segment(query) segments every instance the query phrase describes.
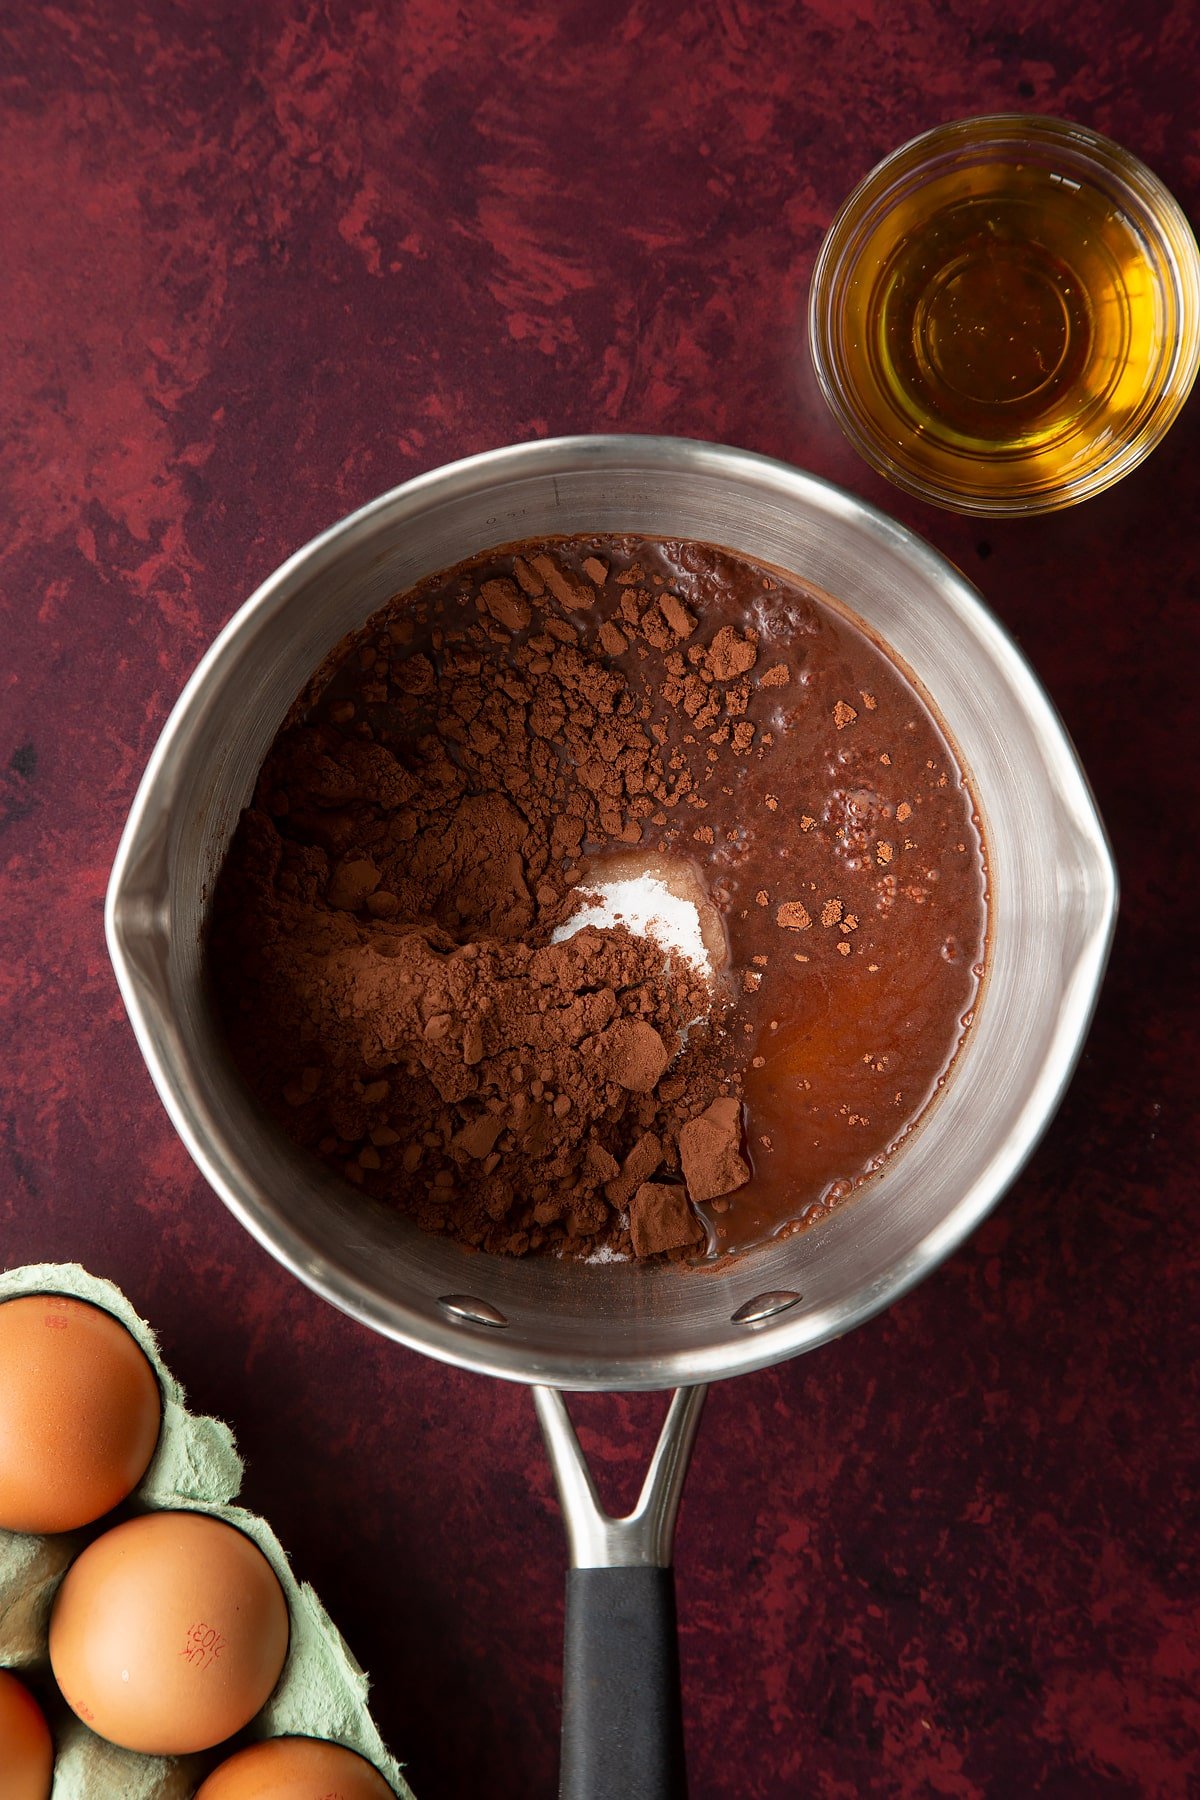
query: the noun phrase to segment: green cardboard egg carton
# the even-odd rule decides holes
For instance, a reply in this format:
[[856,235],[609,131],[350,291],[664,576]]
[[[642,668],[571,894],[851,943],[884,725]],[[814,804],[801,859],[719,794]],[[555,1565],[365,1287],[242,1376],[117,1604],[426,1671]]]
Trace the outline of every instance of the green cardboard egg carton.
[[220,1421],[188,1412],[184,1392],[162,1361],[154,1334],[117,1287],[72,1264],[41,1264],[0,1273],[0,1302],[28,1294],[61,1292],[107,1310],[129,1330],[155,1369],[163,1400],[162,1426],[154,1459],[125,1506],[133,1510],[190,1509],[209,1513],[242,1531],[258,1545],[276,1573],[288,1603],[291,1630],[287,1660],[274,1692],[244,1732],[215,1750],[184,1758],[150,1757],[123,1750],[94,1735],[59,1699],[55,1706],[47,1646],[50,1613],[57,1587],[77,1553],[109,1524],[103,1520],[81,1532],[45,1537],[0,1531],[0,1667],[28,1677],[46,1711],[56,1744],[52,1800],[190,1800],[201,1780],[235,1748],[268,1737],[295,1735],[329,1739],[357,1751],[385,1777],[401,1800],[415,1800],[396,1760],[388,1754],[368,1710],[368,1681],[310,1585],[297,1582],[278,1539],[264,1519],[234,1504],[244,1471],[230,1429]]

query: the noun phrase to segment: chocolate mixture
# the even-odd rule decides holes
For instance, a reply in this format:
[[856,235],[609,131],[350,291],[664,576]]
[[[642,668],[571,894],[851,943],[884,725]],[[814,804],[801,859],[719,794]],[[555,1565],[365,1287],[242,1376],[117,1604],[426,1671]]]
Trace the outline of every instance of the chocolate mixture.
[[[268,756],[218,882],[209,954],[218,1002],[243,1075],[293,1138],[419,1224],[495,1252],[692,1257],[744,1246],[818,1217],[879,1165],[937,1090],[968,1024],[982,968],[985,917],[982,847],[965,781],[928,709],[892,661],[836,608],[748,561],[700,544],[583,538],[518,545],[462,565],[397,599],[336,650],[298,701]],[[610,869],[628,878],[640,864],[707,896],[719,954],[707,969],[622,925],[562,931]]]

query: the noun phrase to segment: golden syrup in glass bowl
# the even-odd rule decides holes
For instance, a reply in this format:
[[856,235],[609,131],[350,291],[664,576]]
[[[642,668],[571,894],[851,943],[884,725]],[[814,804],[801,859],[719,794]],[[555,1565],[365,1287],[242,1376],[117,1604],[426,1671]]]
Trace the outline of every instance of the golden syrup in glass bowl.
[[968,121],[927,134],[879,166],[843,207],[822,251],[813,287],[811,330],[818,375],[840,423],[868,460],[908,490],[969,512],[1051,510],[1107,486],[1148,453],[1179,409],[1200,362],[1200,258],[1183,214],[1159,182],[1116,145],[1056,121],[1002,118]]

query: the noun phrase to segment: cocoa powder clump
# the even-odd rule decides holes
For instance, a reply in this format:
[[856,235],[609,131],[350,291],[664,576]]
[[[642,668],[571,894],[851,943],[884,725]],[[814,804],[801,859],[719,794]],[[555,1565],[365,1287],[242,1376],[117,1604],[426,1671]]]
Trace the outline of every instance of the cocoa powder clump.
[[750,1170],[740,1153],[742,1134],[739,1102],[731,1097],[722,1097],[713,1101],[701,1115],[683,1126],[679,1139],[682,1166],[689,1196],[698,1203],[724,1196],[745,1184],[750,1179]]
[[698,1220],[689,1206],[684,1189],[676,1184],[644,1183],[636,1192],[630,1206],[631,1231],[635,1250],[640,1257],[652,1256],[662,1252],[683,1249],[699,1241],[704,1236]]

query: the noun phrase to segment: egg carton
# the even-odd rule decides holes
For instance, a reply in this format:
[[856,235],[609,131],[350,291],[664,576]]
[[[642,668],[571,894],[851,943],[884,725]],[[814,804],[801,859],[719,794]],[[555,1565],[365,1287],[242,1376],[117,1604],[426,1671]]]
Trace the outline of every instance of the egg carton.
[[47,1643],[50,1613],[57,1588],[74,1557],[109,1524],[106,1520],[79,1532],[48,1537],[0,1531],[0,1665],[25,1677],[47,1714],[55,1739],[56,1756],[51,1800],[188,1800],[205,1775],[236,1748],[269,1737],[298,1735],[329,1739],[357,1751],[389,1781],[400,1800],[415,1800],[396,1760],[388,1753],[367,1708],[368,1680],[310,1585],[296,1581],[279,1541],[265,1520],[233,1503],[241,1487],[243,1467],[231,1430],[217,1419],[191,1414],[182,1388],[162,1362],[154,1333],[116,1286],[72,1264],[40,1264],[0,1273],[0,1302],[27,1294],[61,1292],[105,1309],[127,1328],[153,1365],[162,1393],[163,1415],[157,1450],[143,1479],[120,1512],[187,1508],[211,1514],[247,1534],[266,1556],[283,1588],[290,1614],[290,1643],[283,1672],[269,1700],[244,1731],[217,1750],[183,1758],[145,1756],[113,1746],[90,1731],[61,1701],[50,1677]]

